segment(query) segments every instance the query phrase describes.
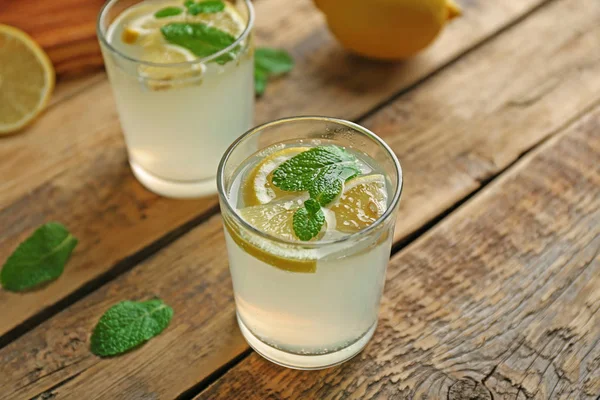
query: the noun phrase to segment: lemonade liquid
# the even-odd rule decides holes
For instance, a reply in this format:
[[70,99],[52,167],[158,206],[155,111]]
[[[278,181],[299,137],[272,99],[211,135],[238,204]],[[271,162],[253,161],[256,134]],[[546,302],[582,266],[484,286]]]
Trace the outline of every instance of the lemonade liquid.
[[[161,27],[167,24],[183,22],[202,23],[219,29],[237,38],[245,32],[251,12],[241,13],[239,8],[226,1],[224,11],[191,15],[185,11],[183,0],[155,0],[141,2],[126,9],[110,24],[106,32],[106,40],[116,52],[103,45],[106,67],[112,86],[132,169],[137,178],[150,189],[160,194],[173,197],[193,197],[215,192],[215,175],[219,159],[230,143],[252,125],[254,101],[253,76],[253,53],[250,35],[246,36],[236,48],[227,62],[200,62],[199,57],[182,47],[168,43],[161,34]],[[178,15],[156,18],[155,13],[168,7],[184,10]],[[154,63],[150,65],[136,60]]]
[[[309,242],[279,243],[260,236],[238,225],[225,215],[225,232],[239,325],[248,342],[264,356],[282,365],[310,369],[336,364],[356,354],[368,341],[375,330],[379,304],[382,293],[393,234],[393,223],[380,225],[375,231],[358,239],[349,236],[371,225],[363,212],[341,204],[339,199],[326,209],[326,226],[318,238]],[[289,223],[279,211],[297,209],[309,195],[305,193],[283,193],[263,205],[247,205],[247,201],[254,181],[261,185],[272,180],[272,170],[284,160],[322,142],[280,143],[263,150],[246,160],[238,169],[229,193],[230,202],[236,207],[236,213],[258,230],[270,230],[274,227],[283,239],[291,239]],[[353,202],[380,215],[387,209],[391,196],[388,177],[371,157],[355,150],[347,149],[359,160],[361,175],[347,182],[341,199],[360,193],[360,182],[366,182],[378,197],[377,204],[367,197]],[[256,171],[263,166],[267,174],[257,176]],[[264,213],[265,222],[253,217]]]

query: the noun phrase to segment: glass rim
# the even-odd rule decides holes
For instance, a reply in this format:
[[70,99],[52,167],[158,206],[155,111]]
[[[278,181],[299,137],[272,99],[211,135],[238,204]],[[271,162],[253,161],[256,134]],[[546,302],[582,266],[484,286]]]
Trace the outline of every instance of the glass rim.
[[[313,249],[355,240],[373,231],[392,215],[399,202],[403,188],[403,178],[401,165],[396,155],[385,141],[367,128],[353,122],[338,118],[312,115],[304,116],[288,117],[277,119],[254,127],[243,134],[231,144],[222,157],[217,170],[217,192],[223,200],[220,204],[224,204],[228,212],[234,215],[238,223],[253,234],[257,235],[264,239],[289,246],[300,246]],[[246,222],[232,205],[225,189],[224,176],[225,166],[231,154],[243,141],[267,128],[295,121],[323,121],[333,123],[351,128],[372,139],[383,148],[391,159],[397,171],[396,186],[392,200],[384,213],[372,224],[361,230],[338,239],[312,242],[293,241],[274,236],[258,229]]]
[[211,61],[225,54],[229,53],[232,49],[236,47],[248,37],[254,26],[255,15],[254,8],[250,0],[242,0],[246,6],[248,11],[248,20],[245,29],[237,39],[229,46],[209,56],[188,61],[176,63],[159,63],[141,60],[127,55],[115,48],[107,39],[105,34],[102,29],[102,23],[107,12],[113,4],[121,0],[107,0],[102,7],[98,15],[96,22],[96,33],[101,43],[112,52],[129,61],[151,67],[168,68],[174,68],[206,63]]

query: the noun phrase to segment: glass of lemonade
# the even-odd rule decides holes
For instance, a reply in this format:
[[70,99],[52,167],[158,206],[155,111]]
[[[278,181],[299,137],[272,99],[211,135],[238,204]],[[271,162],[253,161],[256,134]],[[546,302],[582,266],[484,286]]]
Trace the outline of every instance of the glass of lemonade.
[[341,363],[357,354],[369,341],[375,330],[402,186],[402,174],[399,162],[391,149],[372,132],[352,122],[324,117],[297,117],[275,121],[252,129],[233,143],[221,160],[217,180],[235,298],[238,323],[247,342],[264,357],[280,365],[300,369],[320,369]]
[[133,173],[142,184],[155,193],[170,197],[196,197],[217,192],[215,174],[220,157],[232,141],[252,126],[254,102],[252,26],[254,18],[253,9],[249,0],[226,1],[216,0],[109,0],[100,12],[97,29],[108,76],[112,87]]

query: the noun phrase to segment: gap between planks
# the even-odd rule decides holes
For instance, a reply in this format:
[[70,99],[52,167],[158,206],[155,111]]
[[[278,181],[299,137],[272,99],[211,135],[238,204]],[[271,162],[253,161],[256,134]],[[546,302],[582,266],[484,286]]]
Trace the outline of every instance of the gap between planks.
[[[586,115],[589,111],[598,105],[598,99],[596,101],[578,111],[575,115],[565,119],[566,122],[559,124],[557,128],[549,132],[546,137],[555,135],[563,130],[575,121],[579,120],[582,116]],[[539,143],[531,146],[522,151],[517,157],[520,159],[529,159],[528,155],[533,151],[540,146]],[[482,184],[488,184],[499,176],[501,172],[506,170],[507,168],[502,169],[504,170],[478,181]],[[453,209],[458,207],[467,200],[462,200],[454,204]],[[206,379],[193,387],[196,388],[203,388],[202,382],[207,383]],[[209,375],[209,380],[212,381],[217,377],[214,373]],[[186,391],[182,395],[185,399],[190,393]],[[441,215],[448,216],[450,212],[446,212]],[[510,164],[514,166],[517,162],[515,161]],[[541,141],[547,140],[542,137]],[[476,192],[481,192],[481,189]],[[467,197],[472,198],[473,196]],[[430,226],[436,225],[434,224]]]
[[[513,170],[518,170],[522,164],[526,164],[554,140],[558,138],[563,133],[583,119],[588,115],[600,111],[600,98],[598,101],[583,110],[549,135],[523,152],[512,162],[492,176],[481,182],[481,186],[473,192],[458,201],[449,208],[440,213],[435,219],[423,225],[423,227],[398,242],[393,244],[390,258],[409,246],[423,235],[433,229],[444,220],[460,208],[464,206],[482,193],[487,192],[488,186],[495,184],[498,180],[502,178]],[[228,372],[228,370],[242,362],[255,351],[250,348],[239,357],[227,364],[228,369],[221,368],[197,385],[198,391],[188,390],[177,398],[177,400],[192,400],[220,378]],[[489,373],[490,377],[494,372],[494,369]]]
[[[593,119],[600,120],[600,100],[599,100],[555,131],[552,135],[546,138],[522,153],[517,160],[492,178],[482,183],[482,187],[466,198],[460,201],[453,210],[443,214],[448,217],[457,209],[467,209],[472,203],[476,203],[481,198],[485,199],[485,196],[490,196],[504,183],[516,178],[520,172],[524,174],[527,165],[531,164],[536,159],[543,156],[547,151],[556,147],[561,140],[566,140]],[[510,359],[524,344],[524,338],[523,340],[508,348],[505,356],[484,375],[480,381],[472,380],[475,385],[483,384],[486,390],[490,390],[498,396],[497,388],[502,388],[502,373],[498,371],[498,367],[502,365]],[[557,348],[557,353],[553,355],[556,358],[562,356],[565,349],[569,347],[568,339],[564,346]],[[402,246],[394,249],[393,254],[396,254],[410,245],[418,238],[408,241]],[[566,292],[572,283],[582,278],[585,267],[584,267],[581,274],[577,275],[575,279],[565,287]],[[523,382],[517,385],[517,393],[515,398],[520,398],[518,395],[524,391]],[[203,392],[198,392],[196,397],[181,397],[182,400],[187,400],[200,399]],[[583,358],[587,357],[592,349],[596,348],[600,338],[597,338],[595,343],[592,343],[588,352]],[[441,220],[432,224],[427,231],[428,234],[433,234],[432,230],[437,226]],[[497,375],[500,375],[500,379],[498,379],[488,388],[488,381]],[[468,376],[460,380],[456,380],[455,384],[459,383],[463,384],[472,378]],[[533,366],[540,354],[536,353],[536,357],[534,358],[526,369],[526,371]],[[545,348],[553,341],[550,337],[548,341],[539,352],[544,353]],[[243,358],[239,360],[237,364],[244,362],[253,353],[251,352]],[[450,392],[442,398],[463,398],[461,397],[453,397]],[[554,305],[554,301],[552,301],[544,307],[549,308]],[[483,371],[476,370],[472,370],[473,373],[479,374]],[[597,242],[598,235],[589,243]],[[600,310],[592,311],[592,316]],[[428,347],[425,340],[423,346]],[[548,364],[552,364],[553,360],[552,358]],[[480,397],[485,400],[488,397]],[[321,377],[321,383],[323,383],[323,378]],[[561,382],[559,378],[557,385]],[[513,384],[510,380],[509,385]],[[547,398],[553,398],[551,395]],[[591,265],[592,261],[587,264]],[[411,363],[415,363],[412,359]],[[600,399],[598,396],[596,400]]]
[[186,234],[195,227],[201,224],[219,212],[219,206],[215,205],[206,212],[194,218],[168,233],[137,252],[116,263],[113,267],[101,275],[83,285],[64,298],[48,307],[0,337],[0,349],[1,349],[24,334],[58,313],[119,276],[133,269],[143,261],[161,250]]

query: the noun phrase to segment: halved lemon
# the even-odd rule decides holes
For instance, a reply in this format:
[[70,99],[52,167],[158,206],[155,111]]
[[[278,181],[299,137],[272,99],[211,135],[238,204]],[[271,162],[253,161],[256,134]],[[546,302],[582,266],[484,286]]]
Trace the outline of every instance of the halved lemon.
[[54,87],[55,75],[51,61],[46,54],[34,40],[24,32],[16,28],[0,24],[0,135],[13,133],[23,128],[29,124],[43,111],[49,100]]
[[243,186],[243,192],[244,204],[247,206],[255,206],[269,203],[272,201],[283,198],[290,195],[290,192],[283,191],[275,186],[272,182],[272,176],[273,172],[279,165],[300,153],[309,150],[309,147],[289,147],[278,151],[266,157],[258,164],[253,169],[249,174],[246,179]]
[[354,233],[366,228],[372,224],[383,215],[387,208],[387,195],[386,184],[384,176],[380,174],[372,174],[374,175],[360,176],[352,179],[345,184],[344,190],[339,198],[329,209],[334,213],[336,221],[335,230],[345,233]]

